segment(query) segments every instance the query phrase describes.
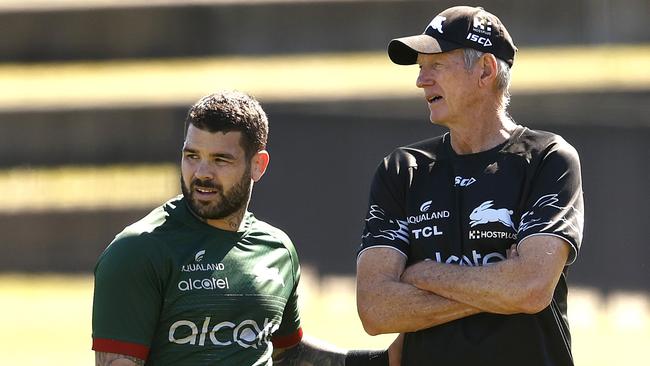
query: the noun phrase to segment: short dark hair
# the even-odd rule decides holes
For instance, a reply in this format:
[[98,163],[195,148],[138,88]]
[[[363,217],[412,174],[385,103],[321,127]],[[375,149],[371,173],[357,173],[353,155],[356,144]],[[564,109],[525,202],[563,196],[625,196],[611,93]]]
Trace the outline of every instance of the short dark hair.
[[190,124],[202,130],[212,132],[223,132],[238,131],[242,133],[241,144],[249,160],[258,151],[265,149],[268,136],[268,120],[266,114],[257,100],[248,94],[237,91],[222,91],[205,96],[191,106],[186,117],[184,133],[186,137]]

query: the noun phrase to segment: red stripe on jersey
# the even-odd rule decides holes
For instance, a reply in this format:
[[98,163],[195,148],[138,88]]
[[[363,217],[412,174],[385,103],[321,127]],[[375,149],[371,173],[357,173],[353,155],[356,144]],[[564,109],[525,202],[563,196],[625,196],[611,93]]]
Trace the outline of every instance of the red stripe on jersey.
[[293,346],[299,343],[303,336],[303,332],[301,328],[298,328],[294,333],[284,336],[273,336],[272,341],[274,348],[285,348]]
[[150,348],[140,344],[111,339],[95,338],[93,340],[92,350],[99,352],[106,352],[132,356],[146,361]]

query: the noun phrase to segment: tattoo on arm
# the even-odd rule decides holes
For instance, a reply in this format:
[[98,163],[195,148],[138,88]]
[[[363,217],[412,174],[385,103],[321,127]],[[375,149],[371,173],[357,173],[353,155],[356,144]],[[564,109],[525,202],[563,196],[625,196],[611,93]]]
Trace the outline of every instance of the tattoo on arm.
[[281,351],[274,355],[274,366],[311,366],[315,365],[324,366],[344,366],[346,354],[344,351],[334,349],[333,347],[320,344],[315,344],[316,341],[306,341],[303,339],[298,345]]
[[102,352],[95,352],[95,365],[98,366],[144,366],[145,362],[144,360],[134,357],[126,355],[112,353]]

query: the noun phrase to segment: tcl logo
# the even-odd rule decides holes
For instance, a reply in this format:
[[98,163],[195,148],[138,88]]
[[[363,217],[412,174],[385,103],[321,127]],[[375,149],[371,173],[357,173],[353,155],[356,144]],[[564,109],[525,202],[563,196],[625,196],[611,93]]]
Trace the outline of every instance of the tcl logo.
[[469,33],[466,38],[467,39],[480,44],[486,47],[488,47],[492,45],[491,41],[487,38],[479,36],[473,33]]
[[257,349],[263,342],[268,342],[272,333],[279,329],[279,324],[265,319],[261,328],[256,321],[248,319],[243,321],[238,324],[228,321],[223,321],[211,326],[211,317],[205,317],[200,330],[199,325],[189,320],[180,320],[173,323],[169,330],[168,338],[170,342],[178,344],[186,344],[204,346],[207,338],[212,345],[217,346],[228,346],[234,343],[244,348],[252,347]]

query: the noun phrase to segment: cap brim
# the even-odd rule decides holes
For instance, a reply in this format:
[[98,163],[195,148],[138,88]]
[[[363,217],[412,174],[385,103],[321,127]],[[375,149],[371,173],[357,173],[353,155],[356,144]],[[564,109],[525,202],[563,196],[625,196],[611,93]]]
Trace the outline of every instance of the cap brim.
[[391,40],[388,46],[388,53],[391,60],[395,63],[401,65],[408,65],[415,64],[419,53],[430,54],[440,53],[462,48],[463,46],[455,43],[446,41],[442,39],[437,39],[425,34],[399,38]]

